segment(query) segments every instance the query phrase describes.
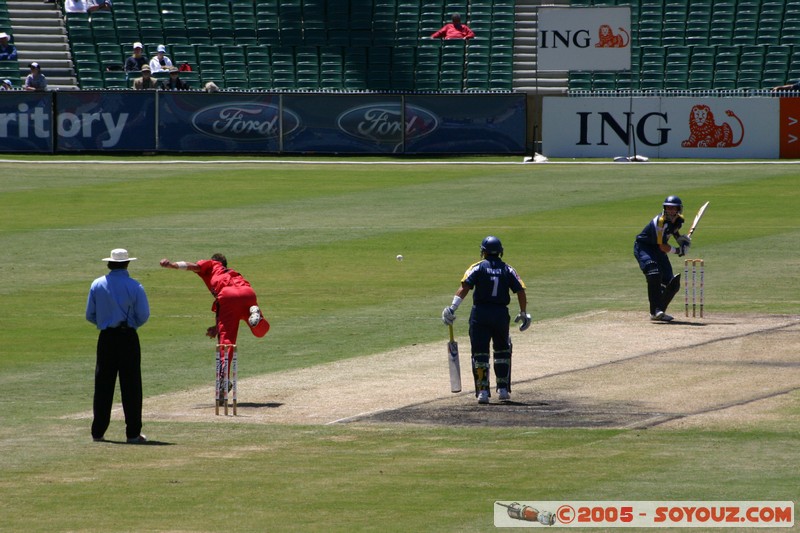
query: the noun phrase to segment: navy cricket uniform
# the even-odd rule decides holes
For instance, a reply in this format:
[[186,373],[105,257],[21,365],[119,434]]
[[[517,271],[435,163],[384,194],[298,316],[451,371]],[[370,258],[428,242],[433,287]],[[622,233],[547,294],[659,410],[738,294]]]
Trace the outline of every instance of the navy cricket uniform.
[[470,266],[465,273],[461,281],[473,289],[473,304],[469,321],[469,333],[471,342],[473,375],[476,386],[476,391],[489,389],[489,350],[491,341],[494,354],[494,368],[498,388],[507,388],[510,392],[510,371],[512,347],[509,335],[510,316],[508,310],[510,299],[510,291],[514,293],[527,288],[513,267],[503,262],[498,256],[490,255],[481,261]]
[[663,213],[654,217],[637,236],[634,245],[634,255],[638,262],[640,268],[647,279],[651,315],[655,314],[657,310],[666,311],[666,306],[675,294],[670,294],[667,301],[664,292],[665,288],[672,283],[674,278],[673,271],[668,255],[660,249],[659,244],[667,244],[670,236],[677,237],[684,221],[683,216],[679,214],[674,223],[669,221],[668,217]]

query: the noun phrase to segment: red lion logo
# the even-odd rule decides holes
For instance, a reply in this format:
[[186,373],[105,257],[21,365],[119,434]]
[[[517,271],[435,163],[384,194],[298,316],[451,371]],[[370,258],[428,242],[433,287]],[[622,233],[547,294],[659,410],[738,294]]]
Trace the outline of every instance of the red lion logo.
[[681,143],[681,147],[735,147],[740,145],[744,136],[744,126],[741,120],[730,110],[726,110],[726,115],[737,120],[741,129],[741,136],[738,141],[733,142],[733,132],[731,127],[726,121],[717,126],[711,109],[706,105],[695,105],[691,110],[689,118],[690,135],[689,138]]
[[614,34],[609,24],[604,24],[599,27],[599,42],[595,44],[595,47],[602,48],[623,48],[627,46],[630,41],[630,36],[622,27],[618,28],[620,32],[624,33],[627,38],[627,42],[621,34]]

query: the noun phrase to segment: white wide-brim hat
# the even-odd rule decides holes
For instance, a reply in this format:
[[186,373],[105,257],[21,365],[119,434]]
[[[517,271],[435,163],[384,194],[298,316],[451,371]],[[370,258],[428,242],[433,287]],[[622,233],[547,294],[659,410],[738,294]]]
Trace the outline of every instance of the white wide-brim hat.
[[124,262],[133,261],[138,259],[134,257],[132,258],[128,256],[128,251],[125,249],[113,249],[109,257],[102,259],[102,261],[113,262]]

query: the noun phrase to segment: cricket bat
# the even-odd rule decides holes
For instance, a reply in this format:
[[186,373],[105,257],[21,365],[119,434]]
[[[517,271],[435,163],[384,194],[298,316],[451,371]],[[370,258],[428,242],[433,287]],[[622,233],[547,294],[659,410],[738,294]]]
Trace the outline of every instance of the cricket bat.
[[699,210],[687,234],[690,238],[691,237],[697,226],[700,220],[704,214],[710,202],[706,202]]
[[450,339],[447,347],[450,378],[451,392],[456,393],[460,392],[462,388],[461,382],[460,365],[458,349],[458,345],[454,338],[453,327],[450,323],[449,328]]

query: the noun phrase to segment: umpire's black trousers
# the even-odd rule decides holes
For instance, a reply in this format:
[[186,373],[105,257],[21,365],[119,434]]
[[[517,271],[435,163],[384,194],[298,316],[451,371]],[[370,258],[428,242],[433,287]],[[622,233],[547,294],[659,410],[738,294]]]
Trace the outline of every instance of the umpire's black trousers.
[[110,328],[101,331],[98,338],[93,409],[94,417],[91,430],[92,437],[96,439],[102,438],[109,427],[117,374],[119,376],[121,395],[126,425],[126,435],[128,439],[139,437],[142,426],[142,399],[141,354],[139,338],[135,328],[124,327]]

